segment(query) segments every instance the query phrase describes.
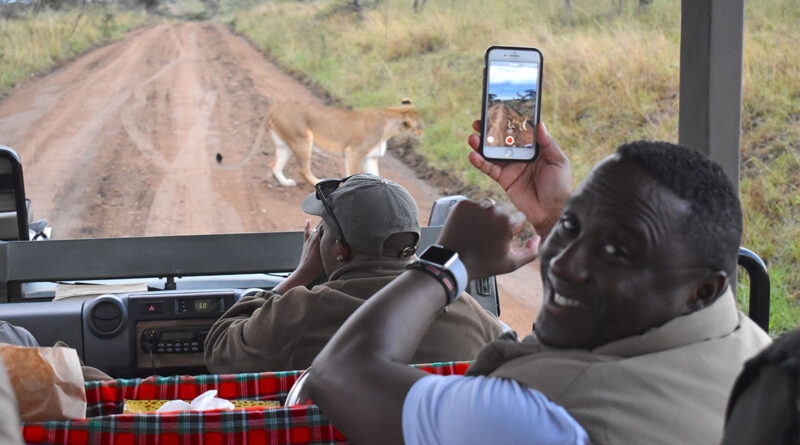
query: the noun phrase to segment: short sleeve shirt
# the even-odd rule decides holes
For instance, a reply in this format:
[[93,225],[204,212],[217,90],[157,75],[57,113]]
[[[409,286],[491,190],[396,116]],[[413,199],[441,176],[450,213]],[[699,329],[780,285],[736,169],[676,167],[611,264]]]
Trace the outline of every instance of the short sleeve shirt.
[[482,444],[491,443],[514,444],[590,444],[587,433],[562,407],[552,402],[542,393],[524,386],[513,380],[486,377],[446,376],[435,376],[431,375],[418,380],[409,391],[404,401],[402,416],[402,426],[405,444]]

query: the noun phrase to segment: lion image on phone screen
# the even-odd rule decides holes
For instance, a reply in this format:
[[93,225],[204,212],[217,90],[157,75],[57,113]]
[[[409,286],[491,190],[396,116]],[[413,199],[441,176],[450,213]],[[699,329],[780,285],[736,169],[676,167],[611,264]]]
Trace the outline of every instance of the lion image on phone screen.
[[345,176],[361,172],[379,175],[378,159],[385,154],[387,140],[399,134],[409,134],[417,137],[421,136],[424,128],[422,121],[410,100],[404,99],[400,106],[355,111],[298,102],[282,102],[274,104],[269,114],[268,124],[275,147],[275,156],[271,171],[281,186],[296,186],[296,181],[285,176],[283,170],[292,156],[296,157],[300,167],[300,174],[313,186],[320,180],[311,172],[311,157],[314,149],[327,154],[345,158]]
[[487,141],[490,145],[499,146],[508,146],[521,147],[532,146],[534,141],[533,126],[531,125],[529,115],[523,115],[507,104],[499,101],[490,105],[487,111]]

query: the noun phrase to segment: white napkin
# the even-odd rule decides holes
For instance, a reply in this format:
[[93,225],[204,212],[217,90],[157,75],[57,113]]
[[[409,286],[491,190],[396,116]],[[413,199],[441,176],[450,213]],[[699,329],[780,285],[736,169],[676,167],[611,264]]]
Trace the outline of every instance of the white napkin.
[[218,390],[209,390],[198,396],[189,403],[182,400],[172,400],[159,407],[156,412],[191,411],[202,411],[220,409],[233,409],[234,405],[230,401],[216,397]]

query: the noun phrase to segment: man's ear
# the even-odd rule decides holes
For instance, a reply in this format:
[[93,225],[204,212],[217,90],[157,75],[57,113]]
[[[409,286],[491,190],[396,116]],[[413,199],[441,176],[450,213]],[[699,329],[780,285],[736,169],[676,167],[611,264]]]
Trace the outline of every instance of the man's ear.
[[687,312],[692,312],[701,309],[710,305],[725,291],[728,283],[727,278],[727,273],[724,271],[717,271],[702,278],[698,278],[693,297],[688,303]]
[[336,239],[334,249],[335,249],[336,259],[341,262],[345,262],[350,260],[352,255],[352,250],[348,244],[344,242],[340,239]]

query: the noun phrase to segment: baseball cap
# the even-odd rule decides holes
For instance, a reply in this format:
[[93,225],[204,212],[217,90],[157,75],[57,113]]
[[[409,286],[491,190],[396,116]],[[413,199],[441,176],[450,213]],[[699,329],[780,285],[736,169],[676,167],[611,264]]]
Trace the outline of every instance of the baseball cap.
[[[420,236],[418,209],[414,199],[406,189],[396,182],[370,174],[358,174],[345,178],[319,181],[315,190],[304,199],[301,209],[310,214],[320,216],[328,222],[329,226],[337,230],[336,220],[344,233],[340,234],[346,242],[358,251],[373,256],[409,256],[413,253]],[[413,244],[396,249],[386,249],[383,244],[391,235],[408,232],[416,234]],[[335,188],[331,191],[325,193],[324,198],[334,215],[329,215],[322,200],[318,198],[317,190]]]

